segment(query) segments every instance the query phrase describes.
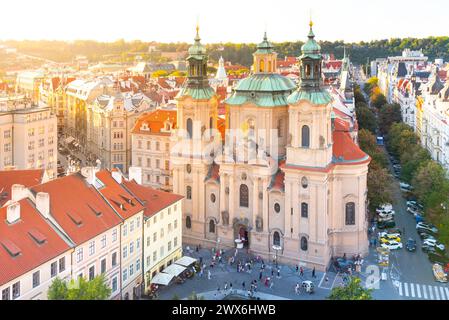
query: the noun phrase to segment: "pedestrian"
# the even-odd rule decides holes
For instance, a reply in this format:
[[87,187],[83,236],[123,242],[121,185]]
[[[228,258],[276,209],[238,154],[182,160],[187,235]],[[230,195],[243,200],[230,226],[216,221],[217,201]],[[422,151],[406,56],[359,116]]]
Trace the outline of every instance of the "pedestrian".
[[198,254],[199,250],[199,247],[197,245],[196,247],[196,251]]
[[211,273],[209,269],[208,272],[208,280],[211,280]]
[[303,267],[300,267],[300,276],[303,277],[304,276],[304,272]]
[[312,278],[316,278],[315,270],[315,266],[312,271]]
[[259,276],[259,281],[262,281],[263,273],[264,272],[260,271]]
[[272,289],[273,289],[274,283],[273,279],[272,281],[271,279],[269,288]]
[[299,291],[299,284],[298,282],[295,286],[295,294],[298,295]]
[[277,272],[277,277],[280,278],[280,270],[278,267]]
[[329,279],[327,275],[325,278],[325,283],[328,283]]
[[220,293],[220,286],[218,286],[217,291],[217,293]]
[[203,263],[203,257],[200,257],[200,261],[199,259],[200,265]]
[[231,294],[233,293],[233,287],[232,282],[230,282],[229,287]]
[[244,282],[243,280],[242,285],[243,290],[245,290],[245,280]]
[[226,291],[228,286],[227,282],[225,282],[224,287],[224,291]]
[[201,279],[203,275],[203,269],[200,269],[199,276]]
[[271,271],[271,275],[273,278],[274,274],[274,269],[272,267]]

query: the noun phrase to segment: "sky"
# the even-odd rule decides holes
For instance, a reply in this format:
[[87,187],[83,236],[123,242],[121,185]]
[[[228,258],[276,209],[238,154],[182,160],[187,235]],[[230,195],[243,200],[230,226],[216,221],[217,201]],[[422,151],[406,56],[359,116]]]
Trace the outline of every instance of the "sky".
[[202,43],[235,42],[260,42],[265,29],[270,40],[275,42],[304,40],[308,32],[308,24],[310,15],[314,23],[314,31],[318,40],[354,42],[401,37],[420,37],[449,35],[449,1],[445,0],[319,0],[147,0],[6,0],[1,2],[0,39],[63,40],[89,39],[103,41],[113,41],[118,39],[167,42],[191,42],[195,34],[195,25],[199,22]]

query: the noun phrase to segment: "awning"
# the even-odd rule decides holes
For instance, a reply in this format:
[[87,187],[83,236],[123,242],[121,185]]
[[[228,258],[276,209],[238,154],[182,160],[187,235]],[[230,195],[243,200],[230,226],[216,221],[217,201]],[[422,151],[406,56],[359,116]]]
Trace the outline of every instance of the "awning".
[[74,138],[70,136],[71,137],[66,138],[65,141],[68,145],[69,144],[76,139],[74,139]]
[[171,264],[162,271],[164,273],[170,274],[175,276],[179,276],[180,274],[186,270],[186,267],[179,265],[175,264]]
[[156,276],[152,278],[151,283],[152,284],[157,284],[166,286],[172,281],[175,276],[174,275],[161,272],[156,275]]
[[191,257],[185,256],[184,256],[176,261],[175,260],[175,264],[180,265],[186,267],[188,267],[197,261],[197,259]]

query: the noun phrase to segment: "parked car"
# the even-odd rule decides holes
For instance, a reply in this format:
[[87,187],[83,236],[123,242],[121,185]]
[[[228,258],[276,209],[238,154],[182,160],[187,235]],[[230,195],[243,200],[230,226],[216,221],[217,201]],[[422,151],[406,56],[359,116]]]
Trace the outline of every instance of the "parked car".
[[385,222],[394,221],[394,216],[390,215],[388,216],[382,217],[378,216],[377,219],[378,222]]
[[423,245],[427,245],[435,247],[440,250],[443,251],[445,250],[445,245],[439,242],[435,239],[428,238],[424,240],[423,241]]
[[383,243],[382,242],[381,247],[390,249],[391,250],[401,249],[403,246],[401,242],[396,242],[393,241],[389,242]]
[[406,247],[407,251],[412,252],[416,251],[416,240],[415,240],[411,238],[409,238],[406,243]]
[[419,214],[416,214],[414,215],[416,223],[423,222],[424,222],[424,218],[423,216]]
[[401,233],[393,230],[387,230],[389,231],[380,232],[378,233],[378,237],[381,238],[399,238],[401,237]]
[[382,221],[378,222],[377,227],[380,229],[394,228],[396,225],[394,220],[389,220],[391,221]]
[[400,236],[402,233],[401,229],[397,228],[393,228],[395,227],[392,228],[387,230],[386,233],[391,234],[398,234]]
[[435,263],[432,267],[434,276],[436,280],[436,281],[444,283],[448,282],[447,281],[447,275],[444,271],[442,265]]
[[386,218],[390,217],[393,218],[395,214],[395,211],[393,210],[388,212],[386,211],[378,212],[378,216],[382,218]]
[[424,245],[423,244],[421,248],[423,252],[428,253],[426,254],[436,253],[436,250],[434,246]]
[[424,240],[429,238],[431,239],[435,239],[435,236],[433,234],[426,232],[420,232],[418,233],[421,239]]
[[416,224],[416,229],[419,231],[429,231],[433,233],[438,233],[438,229],[434,226],[433,225],[422,222],[420,222]]

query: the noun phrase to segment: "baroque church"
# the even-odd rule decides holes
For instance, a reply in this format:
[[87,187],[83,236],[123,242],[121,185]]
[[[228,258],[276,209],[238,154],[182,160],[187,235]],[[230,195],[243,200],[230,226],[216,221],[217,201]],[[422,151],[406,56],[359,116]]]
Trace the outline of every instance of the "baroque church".
[[226,115],[226,127],[224,137],[217,129],[217,97],[207,78],[207,55],[205,46],[201,44],[198,28],[194,44],[189,48],[187,80],[177,96],[177,128],[172,136],[171,162],[173,173],[173,192],[185,196],[183,207],[183,240],[186,244],[225,248],[245,246],[253,254],[287,263],[293,263],[324,270],[333,256],[358,254],[365,255],[368,251],[367,226],[367,174],[370,158],[358,146],[353,127],[333,111],[333,98],[323,84],[321,74],[322,61],[321,48],[317,42],[310,21],[310,30],[298,61],[300,70],[299,85],[276,72],[277,54],[265,35],[253,55],[252,74],[239,82],[225,101]]

